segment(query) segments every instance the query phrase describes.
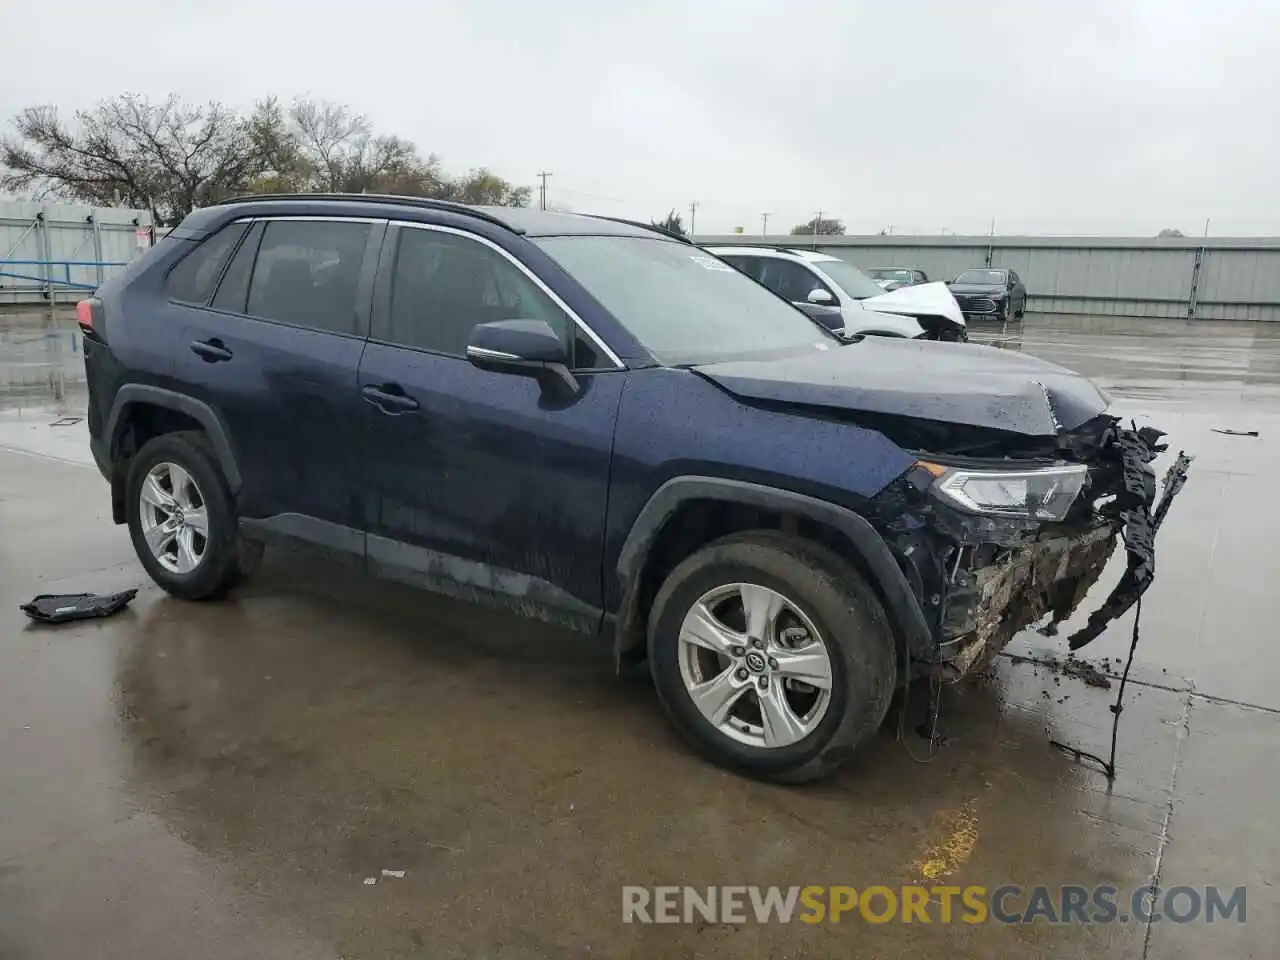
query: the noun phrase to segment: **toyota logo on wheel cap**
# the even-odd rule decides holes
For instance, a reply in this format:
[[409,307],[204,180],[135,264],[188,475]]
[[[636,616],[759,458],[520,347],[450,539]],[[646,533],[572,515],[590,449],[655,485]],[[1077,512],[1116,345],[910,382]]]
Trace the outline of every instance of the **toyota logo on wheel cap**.
[[767,662],[763,654],[753,650],[746,654],[745,661],[747,667],[754,673],[763,673],[767,666]]

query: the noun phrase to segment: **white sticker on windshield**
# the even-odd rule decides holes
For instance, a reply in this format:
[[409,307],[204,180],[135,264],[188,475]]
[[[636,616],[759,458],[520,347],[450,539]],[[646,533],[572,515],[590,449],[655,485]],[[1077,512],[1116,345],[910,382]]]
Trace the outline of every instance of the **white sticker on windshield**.
[[697,263],[705,269],[729,272],[735,272],[733,267],[713,258],[702,255],[689,255],[689,259]]

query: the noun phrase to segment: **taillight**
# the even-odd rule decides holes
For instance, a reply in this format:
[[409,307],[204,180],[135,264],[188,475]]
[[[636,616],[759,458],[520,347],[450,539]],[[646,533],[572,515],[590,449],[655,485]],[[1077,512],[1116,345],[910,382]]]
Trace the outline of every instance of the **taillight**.
[[88,299],[77,302],[76,309],[77,320],[82,329],[89,331],[93,329],[93,313],[91,300]]
[[89,335],[101,340],[106,338],[102,322],[102,301],[97,297],[91,297],[76,303],[76,310],[77,322],[83,334]]

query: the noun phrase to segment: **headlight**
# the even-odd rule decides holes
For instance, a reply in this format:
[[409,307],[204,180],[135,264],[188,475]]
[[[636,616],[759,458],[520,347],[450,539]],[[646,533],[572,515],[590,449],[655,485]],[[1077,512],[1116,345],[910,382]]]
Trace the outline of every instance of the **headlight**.
[[932,486],[933,492],[963,510],[981,514],[991,514],[1052,521],[1062,521],[1086,482],[1088,468],[1083,465],[1063,465],[1024,471],[984,471],[953,468],[931,463],[919,462],[938,478]]

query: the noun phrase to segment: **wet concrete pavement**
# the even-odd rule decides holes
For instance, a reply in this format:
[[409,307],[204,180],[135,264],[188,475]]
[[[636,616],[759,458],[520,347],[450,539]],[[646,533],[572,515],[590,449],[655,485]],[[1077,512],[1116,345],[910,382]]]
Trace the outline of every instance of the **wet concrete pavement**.
[[[941,723],[948,743],[925,764],[926,742],[911,734],[920,702],[908,703],[906,748],[896,740],[897,707],[877,743],[832,784],[796,790],[743,781],[696,760],[669,727],[643,679],[614,680],[606,656],[585,639],[274,553],[250,587],[225,604],[191,605],[167,598],[145,580],[122,529],[110,524],[103,480],[84,462],[82,425],[52,429],[45,414],[0,419],[0,958],[93,957],[798,957],[999,956],[1176,958],[1274,955],[1280,837],[1275,810],[1280,672],[1270,654],[1277,614],[1272,540],[1280,530],[1270,473],[1280,464],[1280,330],[1243,325],[1146,326],[1144,335],[1033,321],[1012,345],[1096,375],[1123,412],[1168,429],[1198,460],[1160,538],[1157,580],[1146,599],[1136,685],[1122,720],[1117,783],[1047,746],[1050,735],[1105,754],[1113,695],[1036,661],[1003,659],[989,682],[946,688]],[[1143,887],[1156,874],[1163,884],[1248,886],[1247,923],[973,926],[962,924],[623,925],[622,885],[956,884]],[[130,610],[112,620],[47,629],[30,628],[14,605],[38,592],[121,589],[142,588]],[[1127,617],[1084,653],[1095,663],[1125,654],[1131,622]],[[1051,640],[1031,635],[1014,652],[1042,660],[1063,654]],[[1221,436],[1212,427],[1260,430],[1260,438]]]

